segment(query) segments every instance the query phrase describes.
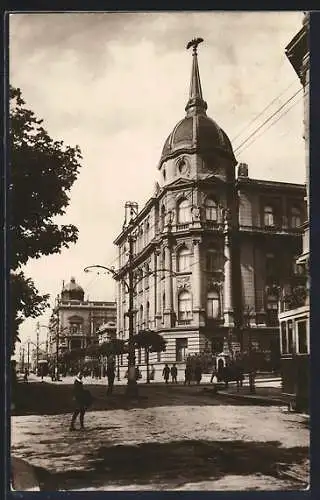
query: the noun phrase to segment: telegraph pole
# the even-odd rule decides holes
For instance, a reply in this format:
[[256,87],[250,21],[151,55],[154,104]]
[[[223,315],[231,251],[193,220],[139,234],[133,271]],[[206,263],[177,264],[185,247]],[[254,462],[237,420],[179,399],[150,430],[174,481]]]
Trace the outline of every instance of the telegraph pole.
[[59,311],[57,317],[56,336],[56,380],[59,381],[59,339]]
[[134,331],[133,319],[134,315],[133,294],[134,294],[133,271],[133,242],[134,238],[130,232],[128,239],[129,246],[128,271],[128,276],[129,308],[127,313],[129,320],[128,358],[128,379],[127,394],[133,396],[137,394],[137,382],[135,372],[135,348],[133,339]]
[[36,339],[36,375],[38,375],[38,371],[39,355],[39,340],[40,328],[40,324],[41,323],[37,322]]
[[23,346],[22,350],[22,354],[21,367],[21,371],[24,371],[25,359],[25,349]]
[[27,369],[29,373],[30,370],[30,340],[28,340],[27,345]]

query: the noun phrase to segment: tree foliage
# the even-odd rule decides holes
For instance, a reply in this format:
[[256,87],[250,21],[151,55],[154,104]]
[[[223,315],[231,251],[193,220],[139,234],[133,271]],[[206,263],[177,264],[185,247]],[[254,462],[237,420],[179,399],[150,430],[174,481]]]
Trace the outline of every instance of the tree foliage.
[[81,154],[79,147],[66,146],[63,141],[56,141],[51,138],[43,126],[43,120],[37,118],[33,111],[26,108],[20,89],[10,87],[9,95],[10,101],[9,140],[10,145],[9,160],[8,209],[9,246],[11,277],[11,323],[13,337],[17,336],[19,326],[26,317],[34,317],[42,313],[47,304],[48,296],[39,294],[32,280],[24,275],[20,268],[31,259],[60,252],[63,247],[67,247],[78,240],[78,229],[73,225],[60,225],[55,219],[60,216],[64,215],[70,200],[69,192],[79,173]]
[[141,348],[149,350],[151,352],[160,352],[165,351],[166,347],[166,342],[161,335],[156,332],[152,330],[141,330],[135,335],[134,335],[133,339],[136,348]]

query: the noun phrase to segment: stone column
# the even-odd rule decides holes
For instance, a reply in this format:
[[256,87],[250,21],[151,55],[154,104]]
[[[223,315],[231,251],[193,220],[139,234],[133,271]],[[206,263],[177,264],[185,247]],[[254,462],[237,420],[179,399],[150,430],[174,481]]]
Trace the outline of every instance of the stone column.
[[[121,294],[121,284],[120,280],[117,284],[117,326],[117,336],[118,336],[121,329],[121,299],[122,301]],[[91,335],[92,337],[92,328],[90,323],[90,325]]]
[[165,280],[165,295],[166,299],[165,316],[165,326],[170,328],[172,325],[173,299],[173,295],[172,272],[172,265],[171,246],[169,240],[165,249],[165,274],[164,272]]
[[202,284],[201,261],[201,253],[200,249],[201,241],[200,239],[193,239],[193,253],[194,251],[192,270],[192,278],[193,300],[193,323],[198,326],[204,325],[204,311],[202,307],[202,302],[201,298],[202,292]]
[[234,326],[233,312],[232,289],[232,263],[230,233],[229,218],[227,213],[225,218],[224,233],[224,295],[224,326]]
[[155,316],[155,320],[156,328],[160,328],[161,327],[162,305],[162,297],[161,274],[161,254],[160,250],[156,249],[154,256],[156,263],[156,271],[157,269],[156,278],[156,282],[155,297],[156,301]]

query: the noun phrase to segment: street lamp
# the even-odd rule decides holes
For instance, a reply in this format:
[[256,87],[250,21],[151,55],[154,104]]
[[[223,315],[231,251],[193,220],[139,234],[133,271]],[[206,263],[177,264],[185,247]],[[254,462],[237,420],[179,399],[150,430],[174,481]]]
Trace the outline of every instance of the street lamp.
[[56,333],[56,380],[59,381],[60,381],[59,376],[59,347],[60,335],[61,333],[69,328],[67,325],[66,327],[65,327],[61,329],[57,328]]
[[244,325],[247,329],[248,331],[249,355],[249,387],[250,393],[254,394],[256,392],[255,385],[255,367],[253,361],[252,339],[252,334],[250,322],[250,313],[251,311],[249,307],[248,307],[246,312],[244,314]]
[[[134,281],[133,270],[133,248],[134,236],[130,235],[128,236],[129,248],[129,257],[127,266],[128,272],[128,282],[123,277],[119,278],[119,274],[114,268],[110,268],[102,265],[95,265],[87,266],[83,271],[88,272],[95,270],[103,269],[110,273],[116,281],[121,281],[125,286],[128,292],[129,298],[129,306],[126,315],[129,319],[129,328],[128,351],[128,377],[127,394],[133,396],[137,394],[137,385],[135,369],[135,355],[134,332],[134,326],[133,321],[135,312],[134,307],[134,292],[137,284],[146,277],[142,276]],[[148,276],[155,275],[159,270],[148,271]],[[162,269],[162,271],[168,272],[172,275],[177,274],[171,270]]]

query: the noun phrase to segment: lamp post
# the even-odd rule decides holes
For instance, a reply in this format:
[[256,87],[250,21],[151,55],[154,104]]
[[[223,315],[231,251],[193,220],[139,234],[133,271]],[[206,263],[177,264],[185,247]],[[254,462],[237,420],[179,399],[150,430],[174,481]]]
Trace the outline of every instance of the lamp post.
[[56,330],[56,380],[59,381],[60,381],[59,376],[59,347],[60,335],[61,333],[69,328],[68,326],[61,329],[59,328],[59,324]]
[[247,328],[248,332],[249,362],[249,389],[250,393],[254,394],[256,392],[255,385],[255,367],[253,361],[252,339],[252,335],[250,321],[250,308],[247,308],[247,310],[244,314],[244,326]]
[[[128,238],[129,248],[129,255],[127,267],[128,273],[128,281],[121,277],[120,277],[118,272],[116,272],[114,268],[110,268],[102,265],[95,265],[87,266],[83,271],[88,272],[95,270],[103,269],[110,273],[116,281],[120,281],[125,285],[129,296],[129,306],[126,315],[129,319],[128,357],[128,376],[127,393],[129,396],[133,396],[137,395],[137,383],[135,371],[135,355],[134,332],[134,316],[135,312],[134,307],[134,292],[137,285],[144,277],[144,276],[134,280],[133,272],[134,266],[133,264],[134,254],[133,250],[134,236],[129,234]],[[148,271],[148,276],[156,274],[158,270]],[[177,274],[171,270],[162,269],[164,271],[168,272],[172,275]]]

